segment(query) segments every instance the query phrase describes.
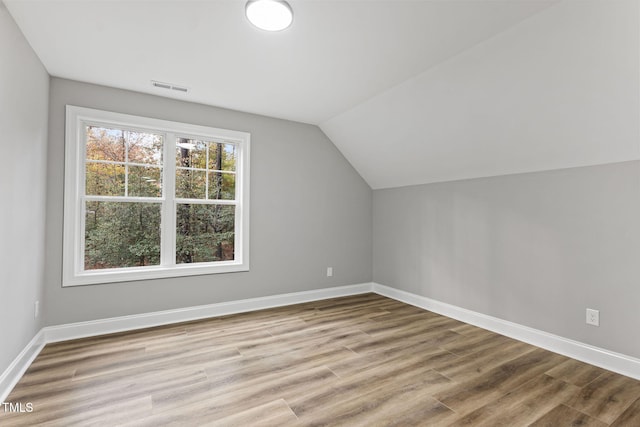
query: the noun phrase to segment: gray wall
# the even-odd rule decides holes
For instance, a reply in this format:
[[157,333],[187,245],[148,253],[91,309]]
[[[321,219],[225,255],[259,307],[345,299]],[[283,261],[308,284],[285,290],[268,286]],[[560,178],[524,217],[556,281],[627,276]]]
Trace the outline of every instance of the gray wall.
[[[633,162],[433,184],[374,191],[373,204],[374,230],[374,281],[413,293],[635,357],[640,357],[640,341],[638,333],[640,322],[640,162]],[[600,327],[585,325],[585,311],[587,307],[600,310]]]
[[[47,307],[46,325],[51,325],[264,296],[372,281],[372,191],[318,127],[197,104],[61,79],[52,78],[50,92],[47,221],[47,251],[45,296]],[[247,272],[61,288],[63,206],[64,114],[66,104],[251,132],[251,270]],[[334,277],[326,277],[326,266],[334,266]]]
[[3,161],[0,169],[0,284],[0,375],[40,329],[40,319],[34,319],[34,302],[41,299],[44,262],[44,234],[48,90],[49,76],[7,11],[4,4],[0,2],[0,130],[0,149],[3,154]]

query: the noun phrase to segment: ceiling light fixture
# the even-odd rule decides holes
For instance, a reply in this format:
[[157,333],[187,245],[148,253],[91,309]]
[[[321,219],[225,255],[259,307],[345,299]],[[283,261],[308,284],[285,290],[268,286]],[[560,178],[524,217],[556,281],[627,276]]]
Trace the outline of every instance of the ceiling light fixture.
[[285,29],[291,25],[293,18],[293,12],[289,4],[283,0],[249,0],[246,4],[245,12],[248,19],[254,26],[267,31],[280,31]]

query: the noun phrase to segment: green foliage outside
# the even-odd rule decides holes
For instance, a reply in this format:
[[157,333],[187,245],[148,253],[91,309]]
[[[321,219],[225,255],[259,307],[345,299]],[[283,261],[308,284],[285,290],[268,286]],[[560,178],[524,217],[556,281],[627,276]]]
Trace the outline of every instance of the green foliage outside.
[[85,270],[137,266],[160,265],[160,222],[161,216],[159,203],[100,202],[87,202],[85,218]]
[[[90,196],[133,197],[158,198],[158,202],[114,201],[87,201],[85,207],[85,270],[155,265],[160,263],[161,234],[162,160],[162,138],[158,135],[97,127],[87,127],[86,195]],[[233,144],[213,143],[180,138],[176,152],[176,197],[184,199],[211,200],[235,200],[235,175],[236,153]],[[176,220],[176,263],[210,262],[234,259],[234,244],[235,206],[206,203],[185,203],[177,203]]]
[[234,259],[234,219],[235,206],[230,206],[195,204],[179,204],[177,210],[176,263],[210,262]]

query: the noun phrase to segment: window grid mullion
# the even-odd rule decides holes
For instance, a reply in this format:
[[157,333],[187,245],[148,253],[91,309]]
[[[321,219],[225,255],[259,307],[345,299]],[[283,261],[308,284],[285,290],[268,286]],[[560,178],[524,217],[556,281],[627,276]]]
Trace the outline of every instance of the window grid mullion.
[[[180,166],[175,168],[178,170],[183,170],[200,171],[204,171],[220,173],[227,174],[236,175],[236,171],[231,171],[212,169],[207,169],[192,167],[186,167]],[[141,164],[137,166],[146,166],[148,165]],[[132,163],[131,163],[133,165],[137,165]],[[117,162],[112,162],[115,163]]]
[[165,134],[164,149],[163,187],[164,199],[162,210],[161,233],[161,265],[169,267],[175,265],[176,237],[176,229],[175,225],[176,221],[175,212],[175,188],[176,168],[175,161],[176,143],[177,139],[175,134],[169,132]]
[[[242,148],[249,147],[250,137],[248,133],[152,119],[71,106],[67,106],[65,158],[66,171],[65,182],[69,183],[64,192],[75,197],[65,197],[65,208],[63,286],[135,280],[162,277],[179,277],[184,275],[207,274],[221,272],[244,271],[248,268],[248,256],[244,257],[237,252],[246,250],[238,240],[245,240],[247,233],[242,232],[248,221],[244,204],[248,204],[248,197],[241,197],[243,184],[246,179],[241,167],[231,171],[221,170],[222,166],[212,168],[209,162],[212,141],[236,145],[235,151],[242,153]],[[160,263],[149,265],[144,258],[134,267],[118,267],[115,262],[109,267],[99,267],[84,271],[86,215],[87,204],[92,202],[133,203],[156,204],[155,210],[160,209]],[[224,255],[207,255],[190,265],[176,263],[177,209],[178,203],[227,206],[235,206],[231,211],[227,207],[221,214],[222,232],[235,232],[235,238],[223,246],[216,239],[217,251],[225,250]],[[181,168],[176,162],[177,135],[194,135],[193,139],[206,141],[205,188],[206,193],[203,199],[176,199],[176,171]],[[119,164],[124,170],[124,196],[86,195],[86,164]],[[87,134],[86,127],[94,125],[120,131],[124,162],[87,158]],[[130,163],[129,132],[142,131],[154,133],[164,139],[161,150],[163,158],[161,162],[154,164]],[[138,174],[130,167],[154,169],[160,174],[162,197],[131,196],[129,173]],[[211,199],[209,193],[213,184],[208,178],[212,171],[237,177],[235,183],[236,196],[233,200]],[[242,154],[235,158],[237,166],[243,161]],[[235,249],[235,255],[228,259],[229,249]],[[218,231],[205,230],[206,234]],[[234,212],[235,221],[229,217]],[[91,242],[99,241],[93,236]],[[159,219],[153,214],[154,222]],[[202,219],[194,219],[194,224]]]
[[[82,166],[78,168],[82,189],[79,193],[80,197],[77,198],[76,214],[78,215],[77,226],[79,229],[79,236],[84,236],[85,232],[86,220],[85,216],[86,208],[86,159],[87,155],[86,151],[87,139],[87,125],[80,120],[77,125],[77,130],[81,136],[80,158],[84,159]],[[75,261],[75,266],[74,270],[77,272],[84,272],[85,238],[79,238],[74,243],[78,246]]]
[[213,199],[180,199],[176,198],[174,203],[181,204],[197,204],[220,205],[237,205],[239,204],[237,200]]
[[124,147],[125,161],[125,197],[128,197],[128,179],[129,175],[128,158],[128,145],[126,142],[125,136],[125,132],[126,131],[122,130],[121,135],[122,139],[122,143]]
[[123,166],[127,164],[131,166],[145,167],[154,168],[161,168],[161,165],[151,163],[149,164],[145,163],[127,162],[107,160],[86,159],[87,164],[91,163],[96,164],[106,164]]
[[209,199],[209,162],[210,148],[210,144],[208,141],[206,144],[205,171],[205,199]]
[[86,201],[107,202],[120,202],[143,203],[163,203],[163,198],[159,197],[143,197],[131,196],[127,197],[123,196],[109,196],[89,195],[85,195],[84,198]]

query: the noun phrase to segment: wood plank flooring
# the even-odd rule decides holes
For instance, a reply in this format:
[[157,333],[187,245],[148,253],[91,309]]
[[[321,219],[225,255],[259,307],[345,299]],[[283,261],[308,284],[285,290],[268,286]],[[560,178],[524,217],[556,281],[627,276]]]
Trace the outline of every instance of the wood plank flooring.
[[0,425],[5,426],[256,426],[583,426],[640,426],[640,382],[476,327],[371,293],[142,330],[46,345],[6,401],[33,405],[32,413],[11,413],[0,410]]

